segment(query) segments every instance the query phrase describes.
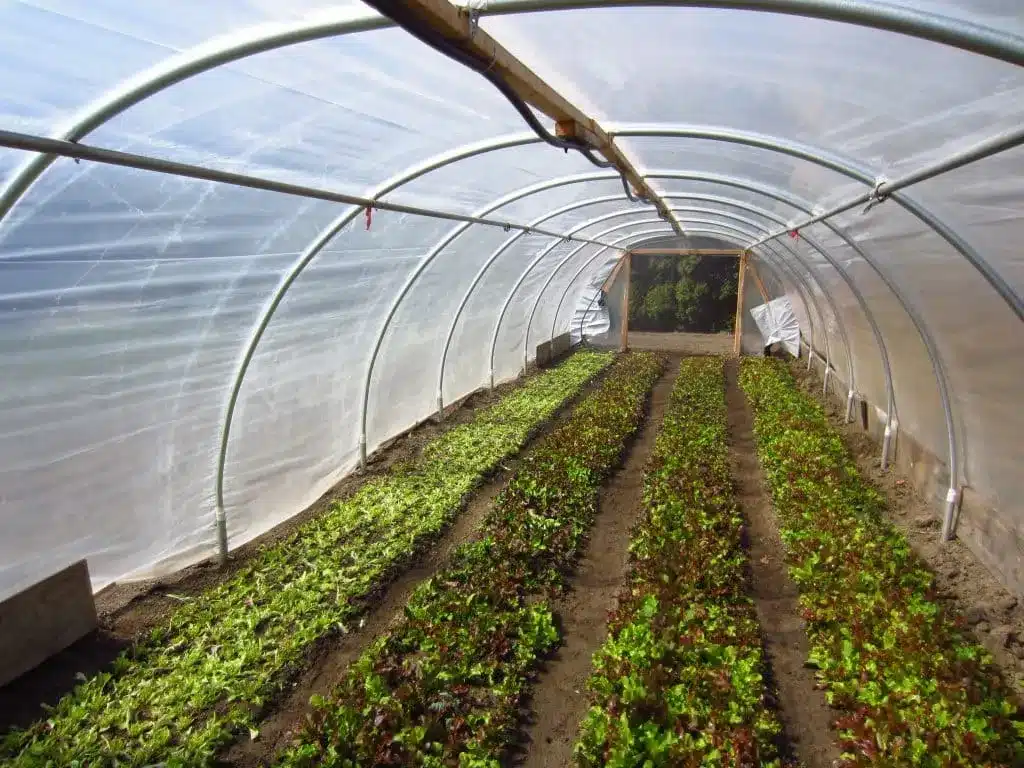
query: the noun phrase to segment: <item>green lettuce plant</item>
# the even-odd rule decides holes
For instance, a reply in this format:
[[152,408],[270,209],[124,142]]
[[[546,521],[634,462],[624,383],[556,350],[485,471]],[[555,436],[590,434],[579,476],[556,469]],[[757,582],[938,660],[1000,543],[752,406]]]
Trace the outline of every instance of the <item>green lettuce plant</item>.
[[413,593],[400,624],[376,641],[348,671],[331,696],[315,702],[315,713],[294,744],[281,755],[279,764],[291,768],[370,765],[497,768],[519,723],[523,696],[541,660],[560,640],[549,600],[553,591],[563,587],[566,574],[580,554],[584,536],[596,512],[598,487],[622,455],[626,439],[643,422],[645,397],[662,370],[662,361],[649,354],[629,354],[616,361],[598,387],[577,406],[568,420],[536,445],[496,500],[483,525],[480,539],[459,548],[447,566]]
[[644,511],[632,537],[630,573],[609,624],[609,638],[594,657],[594,671],[587,685],[593,703],[583,723],[574,753],[582,768],[658,768],[672,766],[781,766],[776,742],[782,728],[766,701],[765,668],[759,627],[745,578],[746,559],[741,540],[743,521],[735,503],[729,463],[722,359],[694,358],[683,361],[644,479]]
[[429,444],[417,460],[365,483],[358,491],[309,522],[285,540],[263,550],[235,576],[181,606],[171,618],[115,661],[111,669],[86,680],[61,700],[45,719],[0,741],[0,763],[21,768],[165,765],[192,768],[212,764],[218,749],[240,734],[256,730],[262,705],[282,687],[314,642],[333,632],[346,632],[363,607],[362,601],[449,523],[481,480],[522,447],[536,429],[612,361],[613,355],[582,351],[555,368],[531,378],[467,423],[449,430]]
[[744,359],[740,381],[754,409],[758,451],[779,517],[791,575],[799,587],[810,645],[810,660],[831,704],[842,713],[837,723],[846,766],[1024,766],[1024,729],[1021,717],[988,654],[971,639],[963,624],[937,601],[933,576],[912,551],[905,537],[884,519],[884,498],[864,481],[836,431],[829,424],[820,405],[798,390],[790,373],[778,360]]

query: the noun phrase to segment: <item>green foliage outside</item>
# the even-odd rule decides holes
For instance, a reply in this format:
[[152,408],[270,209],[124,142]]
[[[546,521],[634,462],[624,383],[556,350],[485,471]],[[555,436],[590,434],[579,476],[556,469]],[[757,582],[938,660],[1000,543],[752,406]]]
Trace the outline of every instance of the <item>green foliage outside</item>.
[[642,331],[671,331],[712,332],[732,330],[734,320],[737,280],[737,265],[735,259],[726,257],[633,256],[632,261],[629,323],[631,329]]

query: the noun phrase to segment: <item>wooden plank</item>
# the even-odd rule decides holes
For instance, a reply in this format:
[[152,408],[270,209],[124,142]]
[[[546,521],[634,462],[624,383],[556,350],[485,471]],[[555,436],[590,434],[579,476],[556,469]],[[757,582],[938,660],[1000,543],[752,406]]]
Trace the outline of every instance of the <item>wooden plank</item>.
[[571,334],[567,332],[554,337],[551,342],[552,348],[552,359],[556,361],[563,357],[571,348]]
[[669,255],[692,256],[723,256],[740,257],[744,252],[743,250],[729,249],[695,249],[673,248],[636,248],[630,250],[630,253],[638,255]]
[[626,263],[628,254],[624,253],[616,263],[612,270],[603,282],[601,286],[602,290],[606,289],[613,284],[618,274]]
[[620,351],[628,351],[628,333],[631,281],[631,260],[632,254],[627,252],[624,258],[626,273],[621,328]]
[[613,164],[637,193],[653,202],[661,214],[679,230],[666,204],[616,145],[612,137],[603,130],[596,120],[586,114],[550,86],[545,81],[471,20],[470,11],[454,5],[446,0],[403,0],[404,7],[420,21],[439,32],[451,43],[485,61],[521,99],[554,120],[556,124],[556,135],[580,139]]
[[0,685],[4,685],[35,667],[95,629],[97,625],[97,617],[86,560],[81,560],[26,589],[0,602]]
[[737,303],[735,324],[734,327],[734,354],[739,356],[741,352],[741,343],[743,328],[743,308],[745,284],[745,276],[748,259],[746,251],[740,258],[738,270]]

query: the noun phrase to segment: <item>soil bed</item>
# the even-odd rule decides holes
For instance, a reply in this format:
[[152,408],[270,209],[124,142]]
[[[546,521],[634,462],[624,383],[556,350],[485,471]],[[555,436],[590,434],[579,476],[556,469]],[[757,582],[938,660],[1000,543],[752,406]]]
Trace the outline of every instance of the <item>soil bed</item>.
[[[452,552],[461,544],[474,538],[479,524],[519,463],[530,454],[530,445],[553,429],[570,414],[575,405],[597,387],[605,375],[603,371],[596,376],[534,434],[529,444],[517,456],[503,462],[501,470],[476,490],[466,507],[436,542],[421,554],[411,566],[367,601],[370,606],[357,627],[347,635],[333,635],[323,640],[312,651],[303,670],[281,696],[268,704],[256,740],[244,736],[223,754],[219,762],[223,765],[252,767],[268,765],[289,742],[312,708],[309,699],[315,695],[327,696],[341,678],[344,670],[359,657],[372,641],[397,621],[414,590],[447,563]],[[433,435],[418,442],[415,451],[419,451]],[[490,404],[491,400],[474,407]]]
[[510,758],[509,763],[534,768],[563,768],[573,764],[572,752],[581,721],[588,708],[586,683],[591,671],[591,657],[606,638],[606,623],[626,574],[631,530],[641,511],[643,470],[654,443],[679,367],[679,357],[674,357],[652,391],[644,424],[629,447],[622,466],[605,485],[600,494],[599,513],[589,535],[585,553],[570,581],[569,590],[554,606],[562,636],[562,643],[555,655],[545,665],[533,687],[531,699],[531,723],[523,730],[524,751]]
[[[414,458],[437,436],[473,419],[477,411],[496,403],[512,390],[522,385],[522,378],[488,390],[483,388],[446,409],[445,421],[427,420],[390,440],[370,456],[366,470],[348,475],[305,510],[232,552],[227,567],[221,570],[212,559],[204,561],[157,580],[111,585],[95,595],[100,627],[49,660],[0,689],[0,735],[13,728],[27,726],[46,714],[43,705],[52,706],[75,686],[82,675],[89,677],[107,668],[118,655],[136,640],[167,619],[180,603],[174,596],[194,596],[230,578],[264,547],[285,539],[298,528],[326,510],[336,501],[349,497],[370,479],[386,472],[396,464]],[[434,571],[429,564],[445,546],[444,541],[464,530],[460,515],[451,530],[413,564],[417,572],[425,568]],[[602,371],[536,433],[543,434],[603,377]],[[312,657],[319,660],[331,655],[328,640],[314,649]],[[502,471],[477,492],[486,494],[493,485],[500,485],[506,473]],[[358,632],[342,639],[351,646],[355,636],[373,633]],[[387,594],[376,599],[387,601]],[[470,512],[477,507],[471,501]],[[416,580],[405,588],[415,587]],[[367,628],[372,620],[366,616]]]
[[822,404],[831,424],[839,433],[862,473],[885,496],[888,518],[905,536],[916,553],[934,573],[940,597],[965,619],[979,642],[991,652],[1005,679],[1016,695],[1017,704],[1024,704],[1024,603],[1018,601],[961,541],[940,542],[940,510],[920,495],[909,478],[892,466],[884,473],[880,466],[880,445],[855,422],[846,425],[837,405],[822,396],[820,379],[797,360],[789,366],[802,391],[812,395]]
[[726,360],[727,399],[730,437],[730,449],[737,499],[748,526],[748,546],[753,598],[764,637],[766,658],[777,696],[776,706],[790,747],[804,768],[828,768],[841,756],[830,726],[835,714],[828,706],[823,692],[817,689],[813,671],[805,666],[808,655],[808,643],[798,601],[798,589],[788,576],[783,545],[757,457],[753,433],[753,417],[745,397],[738,385],[738,360]]

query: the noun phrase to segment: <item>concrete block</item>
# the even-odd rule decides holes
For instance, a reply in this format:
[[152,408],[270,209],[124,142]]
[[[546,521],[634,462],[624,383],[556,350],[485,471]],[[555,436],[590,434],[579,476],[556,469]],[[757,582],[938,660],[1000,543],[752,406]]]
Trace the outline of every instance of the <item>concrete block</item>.
[[0,685],[4,685],[35,667],[97,628],[97,617],[86,560],[81,560],[0,603]]

